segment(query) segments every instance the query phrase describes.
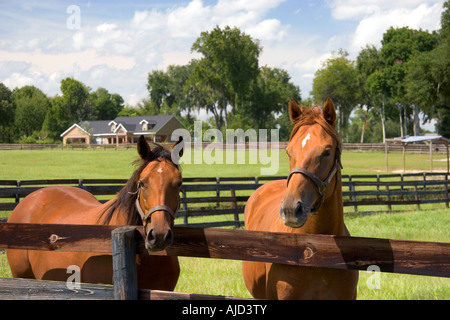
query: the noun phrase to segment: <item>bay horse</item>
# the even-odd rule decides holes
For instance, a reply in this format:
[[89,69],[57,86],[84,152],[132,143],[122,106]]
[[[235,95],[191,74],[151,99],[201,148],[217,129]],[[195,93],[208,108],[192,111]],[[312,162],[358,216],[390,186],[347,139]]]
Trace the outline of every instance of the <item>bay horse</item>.
[[[289,157],[290,172],[287,180],[272,181],[258,188],[249,199],[245,208],[245,230],[272,232],[342,235],[349,236],[343,217],[341,173],[341,143],[334,126],[336,114],[332,101],[328,98],[322,110],[318,107],[313,108],[299,107],[292,99],[289,104],[289,117],[294,125],[286,151]],[[358,280],[358,271],[311,267],[291,266],[279,264],[243,261],[243,277],[248,290],[257,299],[356,299],[356,288]]]
[[[143,225],[145,233],[145,246],[148,251],[156,251],[163,250],[172,243],[173,238],[172,229],[179,202],[179,190],[182,180],[178,166],[172,162],[170,151],[160,146],[151,149],[143,136],[138,139],[137,149],[140,159],[135,162],[138,167],[121,191],[111,200],[102,205],[90,192],[74,187],[53,187],[43,188],[30,194],[21,201],[10,215],[8,222],[17,223],[102,225]],[[111,284],[113,279],[112,270],[112,256],[90,252],[56,252],[11,249],[6,251],[13,277],[66,281],[70,275],[67,268],[73,265],[80,267],[81,282]],[[156,256],[142,254],[136,256],[139,288],[155,289],[172,291],[176,285],[180,271],[178,257]],[[182,142],[181,138],[175,145]]]

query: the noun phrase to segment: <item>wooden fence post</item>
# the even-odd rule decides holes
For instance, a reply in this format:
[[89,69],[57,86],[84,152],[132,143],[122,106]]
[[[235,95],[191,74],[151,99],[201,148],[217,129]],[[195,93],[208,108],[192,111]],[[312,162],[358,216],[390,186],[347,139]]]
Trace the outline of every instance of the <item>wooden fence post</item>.
[[231,198],[233,198],[232,204],[232,208],[234,211],[234,219],[238,224],[239,222],[239,213],[237,203],[236,194],[234,189],[233,188],[230,190],[231,194]]
[[[20,202],[20,196],[21,195],[17,194],[15,196],[15,202],[16,204]],[[21,185],[21,181],[19,180],[17,180],[16,183],[17,188],[19,188]]]
[[135,240],[136,236],[136,227],[127,226],[118,228],[112,231],[112,248],[113,270],[114,298],[117,300],[137,300],[138,298],[137,276],[136,265],[136,244]]
[[391,211],[392,209],[391,197],[390,194],[389,185],[387,185],[386,184],[385,189],[387,193],[387,202],[388,210]]
[[[184,224],[188,224],[188,210],[187,203],[186,201],[182,203],[183,211],[184,211],[184,215],[183,220]],[[186,190],[182,190],[182,199],[187,199],[187,192]]]
[[[449,208],[449,190],[448,185],[449,184],[445,183],[445,193],[446,197],[445,195],[447,201],[446,202],[446,208]],[[445,176],[445,181],[448,181],[448,172]],[[448,150],[448,145],[447,147],[447,152]]]
[[[220,177],[216,177],[216,183],[217,187],[216,192],[216,197],[219,198],[220,198],[220,186],[219,188],[220,181]],[[216,205],[217,208],[221,207],[220,206],[220,202],[217,202]]]

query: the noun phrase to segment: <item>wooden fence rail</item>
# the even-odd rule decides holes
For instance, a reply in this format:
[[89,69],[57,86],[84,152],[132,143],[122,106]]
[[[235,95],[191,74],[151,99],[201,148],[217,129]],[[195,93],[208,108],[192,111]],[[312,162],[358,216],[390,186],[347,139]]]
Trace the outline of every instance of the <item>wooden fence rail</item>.
[[[284,175],[273,177],[240,177],[184,178],[181,190],[181,205],[176,223],[181,226],[206,227],[234,226],[238,227],[243,225],[242,216],[246,202],[253,191],[266,182],[274,180],[285,179]],[[354,175],[343,175],[342,179],[343,193],[343,206],[351,208],[355,211],[368,210],[366,206],[370,206],[372,211],[374,206],[385,206],[389,210],[398,205],[415,205],[419,210],[421,205],[429,203],[444,203],[448,209],[450,200],[448,187],[450,183],[449,176],[445,173],[421,173],[417,174]],[[21,198],[45,186],[60,185],[69,185],[82,188],[105,200],[105,196],[114,196],[128,180],[122,179],[57,179],[55,180],[1,180],[0,185],[0,211],[13,210]],[[224,217],[222,221],[196,223],[188,218],[202,217],[200,216],[220,215]]]
[[[257,232],[253,231],[191,228],[174,227],[174,244],[164,251],[152,254],[158,255],[181,256],[271,262],[297,266],[321,267],[342,269],[365,270],[369,267],[375,265],[379,267],[381,272],[389,272],[443,277],[450,277],[450,243],[443,243],[320,235]],[[144,247],[142,227],[127,227],[109,226],[0,223],[0,248],[81,252],[86,251],[113,254],[114,286],[83,284],[80,290],[70,290],[65,282],[53,282],[30,280],[0,278],[0,299],[17,298],[54,299],[183,299],[226,299],[230,297],[218,297],[137,289],[134,254],[147,252]]]
[[[243,260],[278,263],[296,266],[310,266],[343,269],[365,270],[372,265],[378,265],[382,272],[390,272],[445,277],[450,277],[450,243],[426,242],[340,236],[280,233],[271,233],[255,231],[174,227],[174,244],[164,251],[151,253],[155,255],[184,256],[190,257]],[[112,250],[111,232],[118,226],[35,224],[0,223],[0,248],[80,252],[87,251],[110,254]],[[137,253],[146,253],[143,240],[143,227],[136,227],[140,234],[137,238]]]
[[[93,144],[89,145],[85,144],[69,144],[65,145],[61,144],[0,144],[0,150],[51,150],[55,149],[66,150],[115,150],[132,149],[136,148],[136,144],[123,144],[101,145]],[[343,143],[343,150],[353,152],[385,152],[385,143]],[[405,151],[408,153],[420,153],[425,154],[429,153],[429,146],[426,144],[421,144],[410,144]],[[446,144],[433,144],[435,153],[446,154]],[[402,152],[403,150],[402,145],[397,145],[393,144],[389,146],[389,152]],[[279,150],[285,150],[289,142],[280,141],[278,145]],[[202,149],[211,144],[209,142],[202,143]],[[249,144],[247,143],[243,146],[246,150],[250,149]],[[266,148],[270,149],[273,146],[269,144]]]

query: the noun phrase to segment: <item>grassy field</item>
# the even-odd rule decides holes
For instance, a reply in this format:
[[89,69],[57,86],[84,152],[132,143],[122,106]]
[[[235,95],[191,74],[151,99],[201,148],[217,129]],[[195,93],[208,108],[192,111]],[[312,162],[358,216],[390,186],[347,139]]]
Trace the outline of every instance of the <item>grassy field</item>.
[[[0,151],[0,179],[34,179],[81,178],[85,179],[94,178],[129,178],[134,170],[132,163],[138,156],[135,150],[58,150],[35,151],[23,150]],[[261,176],[261,167],[266,168],[271,165],[248,164],[248,153],[246,163],[240,165],[235,154],[235,164],[226,164],[226,155],[222,155],[224,164],[216,164],[210,165],[194,163],[195,159],[191,157],[190,164],[180,164],[184,177],[249,176]],[[344,168],[341,174],[362,174],[385,173],[385,154],[380,152],[371,153],[345,152],[341,155]],[[407,154],[407,171],[429,171],[429,154]],[[288,157],[284,151],[274,151],[278,156],[278,170],[274,175],[287,175],[289,171]],[[389,158],[389,172],[400,172],[403,168],[402,153],[390,153]],[[433,156],[434,160],[433,167],[435,171],[442,171],[446,170],[445,154],[438,154]]]
[[[26,180],[30,179],[83,178],[129,178],[134,169],[132,163],[137,157],[136,150],[46,150],[44,151],[0,151],[0,179]],[[357,236],[411,240],[450,242],[450,211],[443,205],[422,206],[422,210],[390,213],[384,212],[368,215],[353,213],[346,214],[346,223],[352,235]],[[188,258],[180,258],[182,273],[176,291],[185,292],[250,297],[242,280],[241,273],[241,262],[234,261]],[[380,280],[381,288],[370,290],[367,285],[368,273],[360,272],[358,299],[450,299],[450,279],[382,273]],[[182,164],[183,177],[250,176],[259,176],[261,165],[239,164],[216,164],[212,165]],[[342,159],[344,167],[343,174],[364,174],[385,173],[384,153],[363,153],[343,152]],[[419,155],[407,154],[407,170],[416,171],[429,171],[429,155]],[[394,171],[403,169],[402,155],[394,153],[389,155],[389,169]],[[278,154],[279,169],[277,175],[287,175],[289,171],[287,157],[281,150]],[[437,171],[447,170],[443,155],[435,155],[433,167]],[[10,276],[9,268],[7,264],[5,255],[0,253],[0,276]]]

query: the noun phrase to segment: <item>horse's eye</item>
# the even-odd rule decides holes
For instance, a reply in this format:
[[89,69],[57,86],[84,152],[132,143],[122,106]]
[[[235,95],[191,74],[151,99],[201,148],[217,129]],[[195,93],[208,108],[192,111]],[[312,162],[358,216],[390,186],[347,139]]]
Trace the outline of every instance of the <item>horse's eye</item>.
[[331,154],[331,149],[327,149],[322,153],[321,157],[329,157]]

